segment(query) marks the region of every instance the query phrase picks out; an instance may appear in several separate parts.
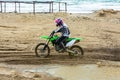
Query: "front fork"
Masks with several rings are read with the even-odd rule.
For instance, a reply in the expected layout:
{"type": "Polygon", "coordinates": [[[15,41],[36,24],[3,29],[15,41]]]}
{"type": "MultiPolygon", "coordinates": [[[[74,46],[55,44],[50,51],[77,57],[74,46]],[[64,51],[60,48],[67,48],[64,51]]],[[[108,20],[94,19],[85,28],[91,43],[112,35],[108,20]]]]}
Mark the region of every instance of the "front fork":
{"type": "Polygon", "coordinates": [[[44,51],[47,45],[48,46],[50,40],[51,39],[47,40],[43,49],[44,51]]]}

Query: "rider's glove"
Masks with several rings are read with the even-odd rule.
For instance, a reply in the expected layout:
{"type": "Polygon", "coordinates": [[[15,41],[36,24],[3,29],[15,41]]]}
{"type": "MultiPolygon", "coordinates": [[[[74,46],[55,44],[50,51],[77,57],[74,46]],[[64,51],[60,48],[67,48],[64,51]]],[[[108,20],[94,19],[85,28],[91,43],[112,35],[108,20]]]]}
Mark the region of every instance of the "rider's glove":
{"type": "Polygon", "coordinates": [[[56,32],[54,31],[53,31],[50,35],[51,38],[54,34],[56,32]]]}
{"type": "Polygon", "coordinates": [[[54,34],[56,32],[54,31],[51,33],[54,34]]]}

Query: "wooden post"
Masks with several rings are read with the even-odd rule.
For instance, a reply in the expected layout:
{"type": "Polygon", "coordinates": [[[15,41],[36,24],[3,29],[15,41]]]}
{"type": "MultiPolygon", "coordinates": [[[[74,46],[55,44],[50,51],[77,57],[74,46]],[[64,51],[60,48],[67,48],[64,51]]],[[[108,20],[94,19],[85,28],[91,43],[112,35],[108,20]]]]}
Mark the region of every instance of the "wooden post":
{"type": "Polygon", "coordinates": [[[2,2],[0,2],[1,6],[1,14],[2,12],[2,2]]]}
{"type": "Polygon", "coordinates": [[[35,14],[35,1],[33,1],[33,14],[35,14]]]}
{"type": "Polygon", "coordinates": [[[16,2],[15,3],[15,13],[17,13],[17,9],[16,2]]]}
{"type": "Polygon", "coordinates": [[[60,1],[59,3],[59,13],[60,11],[60,1]]]}
{"type": "Polygon", "coordinates": [[[65,3],[65,12],[67,12],[67,3],[65,3]]]}
{"type": "Polygon", "coordinates": [[[51,13],[51,1],[49,4],[49,13],[51,13]]]}
{"type": "Polygon", "coordinates": [[[53,12],[53,1],[52,3],[52,14],[53,12]]]}
{"type": "Polygon", "coordinates": [[[4,2],[4,11],[6,14],[6,2],[4,2]]]}
{"type": "Polygon", "coordinates": [[[19,3],[19,14],[20,12],[20,1],[19,3]]]}

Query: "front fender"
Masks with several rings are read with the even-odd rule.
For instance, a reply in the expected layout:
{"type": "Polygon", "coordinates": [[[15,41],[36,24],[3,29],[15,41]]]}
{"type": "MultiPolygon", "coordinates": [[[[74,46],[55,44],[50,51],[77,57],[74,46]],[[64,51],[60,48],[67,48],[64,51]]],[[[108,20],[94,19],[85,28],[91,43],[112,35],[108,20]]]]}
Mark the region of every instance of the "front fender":
{"type": "Polygon", "coordinates": [[[40,38],[47,39],[49,39],[49,36],[40,36],[40,38]]]}

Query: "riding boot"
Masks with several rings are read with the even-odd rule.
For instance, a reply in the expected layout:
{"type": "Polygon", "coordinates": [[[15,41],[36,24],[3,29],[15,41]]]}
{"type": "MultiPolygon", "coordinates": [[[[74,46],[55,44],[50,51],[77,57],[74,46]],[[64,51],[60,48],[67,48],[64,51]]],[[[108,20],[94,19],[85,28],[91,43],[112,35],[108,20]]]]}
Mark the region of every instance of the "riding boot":
{"type": "Polygon", "coordinates": [[[60,51],[65,51],[66,49],[63,43],[64,42],[61,42],[60,47],[61,48],[60,51]]]}

